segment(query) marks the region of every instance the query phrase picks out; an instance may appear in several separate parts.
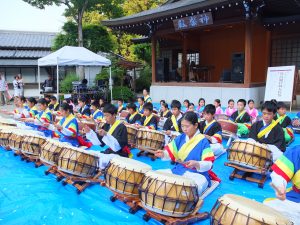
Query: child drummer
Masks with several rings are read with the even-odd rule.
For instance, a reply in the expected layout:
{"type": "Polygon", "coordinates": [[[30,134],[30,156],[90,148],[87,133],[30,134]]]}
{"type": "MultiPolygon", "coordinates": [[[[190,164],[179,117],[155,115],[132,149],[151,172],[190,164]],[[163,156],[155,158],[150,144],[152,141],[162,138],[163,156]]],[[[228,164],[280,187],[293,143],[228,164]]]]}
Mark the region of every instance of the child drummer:
{"type": "Polygon", "coordinates": [[[274,161],[278,159],[286,149],[284,134],[282,127],[278,124],[280,122],[274,120],[274,117],[277,111],[277,106],[274,102],[270,101],[266,101],[262,106],[262,115],[263,113],[262,121],[258,121],[253,124],[250,130],[249,137],[250,141],[251,139],[253,140],[263,144],[267,144],[269,148],[272,152],[274,161]]]}
{"type": "Polygon", "coordinates": [[[275,115],[274,121],[279,120],[279,125],[283,128],[285,140],[286,144],[287,144],[293,141],[294,137],[294,133],[292,128],[291,119],[290,117],[286,115],[287,106],[286,105],[284,102],[278,102],[277,105],[277,115],[275,115]]]}
{"type": "Polygon", "coordinates": [[[87,126],[84,127],[83,132],[86,133],[86,138],[94,145],[90,150],[95,150],[99,149],[98,147],[106,148],[104,152],[106,154],[116,154],[124,157],[128,157],[130,153],[128,146],[128,142],[127,131],[126,126],[120,121],[116,119],[117,113],[117,109],[114,105],[110,104],[106,104],[103,109],[104,117],[106,122],[103,127],[96,132],[92,130],[87,126]]]}
{"type": "Polygon", "coordinates": [[[157,128],[157,122],[158,122],[156,118],[153,114],[153,107],[152,103],[148,102],[149,103],[145,103],[143,107],[144,115],[140,120],[136,122],[141,126],[147,127],[147,128],[156,130],[157,128]]]}
{"type": "Polygon", "coordinates": [[[128,114],[125,120],[125,122],[130,124],[134,124],[140,121],[141,117],[141,116],[137,111],[137,106],[133,103],[129,103],[128,105],[127,103],[127,107],[126,105],[128,112],[129,110],[129,116],[128,114]]]}
{"type": "Polygon", "coordinates": [[[299,145],[287,150],[273,165],[272,168],[273,172],[271,174],[272,184],[275,190],[276,195],[277,199],[266,199],[263,203],[267,205],[274,208],[290,219],[295,224],[299,223],[300,207],[300,147],[299,145]],[[287,188],[287,185],[290,181],[293,185],[291,188],[287,188]]]}
{"type": "Polygon", "coordinates": [[[220,155],[225,151],[222,144],[222,129],[220,125],[214,118],[215,113],[216,109],[214,105],[210,104],[209,104],[207,105],[206,105],[203,111],[203,117],[205,120],[200,122],[199,127],[200,133],[204,134],[207,139],[209,140],[211,149],[214,153],[215,157],[220,155]]]}
{"type": "Polygon", "coordinates": [[[237,135],[240,137],[247,137],[249,133],[250,124],[251,120],[250,116],[246,111],[245,109],[246,105],[246,100],[242,99],[239,99],[237,103],[237,111],[232,114],[230,118],[230,120],[235,121],[233,122],[237,123],[238,128],[237,135]]]}
{"type": "Polygon", "coordinates": [[[60,108],[59,103],[57,100],[58,99],[54,96],[50,96],[50,103],[48,105],[49,110],[54,111],[59,111],[60,108]]]}
{"type": "Polygon", "coordinates": [[[181,108],[181,103],[177,100],[173,100],[171,104],[171,106],[172,116],[166,120],[165,125],[164,123],[163,130],[164,130],[166,135],[165,142],[166,143],[168,143],[170,138],[173,136],[177,136],[181,134],[182,132],[181,125],[182,115],[180,110],[181,108]]]}
{"type": "Polygon", "coordinates": [[[155,154],[156,156],[161,158],[164,160],[171,160],[175,162],[175,166],[171,169],[161,170],[162,172],[171,173],[184,176],[189,178],[195,181],[198,187],[199,195],[210,185],[210,171],[212,167],[214,159],[214,155],[211,149],[208,141],[204,135],[200,134],[198,127],[198,118],[195,112],[188,112],[184,114],[181,123],[182,129],[184,133],[180,135],[174,140],[165,147],[165,150],[157,150],[155,154]]]}

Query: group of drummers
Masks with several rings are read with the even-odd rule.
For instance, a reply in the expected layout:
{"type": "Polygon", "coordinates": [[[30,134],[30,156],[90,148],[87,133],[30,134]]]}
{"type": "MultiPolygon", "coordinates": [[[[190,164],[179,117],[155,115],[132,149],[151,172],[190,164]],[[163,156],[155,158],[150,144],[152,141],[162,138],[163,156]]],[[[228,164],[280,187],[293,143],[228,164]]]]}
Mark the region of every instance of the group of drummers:
{"type": "Polygon", "coordinates": [[[15,109],[11,112],[1,112],[12,115],[15,119],[23,122],[27,126],[42,132],[46,137],[58,139],[62,142],[66,142],[73,146],[95,151],[101,151],[101,169],[104,169],[115,156],[131,157],[130,145],[128,143],[127,125],[150,130],[160,130],[165,136],[165,143],[163,149],[157,149],[154,154],[163,160],[171,160],[175,164],[168,169],[161,170],[162,172],[179,175],[192,180],[196,183],[200,194],[204,192],[211,185],[211,181],[220,179],[212,171],[213,165],[216,158],[226,152],[222,142],[222,125],[217,121],[218,117],[237,125],[237,133],[232,135],[232,139],[245,138],[250,141],[266,144],[272,153],[274,163],[272,169],[271,177],[278,200],[266,201],[268,205],[290,216],[292,221],[296,221],[291,215],[300,215],[300,146],[286,149],[286,146],[294,140],[294,133],[291,120],[286,114],[286,106],[283,102],[268,101],[264,102],[261,108],[262,116],[259,118],[258,111],[254,107],[254,101],[249,99],[248,103],[243,99],[237,100],[237,109],[234,108],[235,103],[232,99],[228,101],[228,106],[224,113],[221,107],[220,100],[216,99],[214,104],[206,104],[203,98],[199,99],[197,108],[186,99],[183,103],[185,107],[182,107],[181,102],[174,99],[169,106],[164,100],[160,101],[160,110],[155,110],[148,92],[144,89],[143,96],[137,99],[138,104],[129,103],[125,106],[123,101],[119,100],[117,106],[105,102],[101,99],[88,99],[82,96],[78,100],[78,106],[69,99],[65,99],[60,105],[55,96],[40,99],[19,97],[15,98],[15,109]],[[292,188],[287,188],[289,181],[293,184],[292,188]]]}

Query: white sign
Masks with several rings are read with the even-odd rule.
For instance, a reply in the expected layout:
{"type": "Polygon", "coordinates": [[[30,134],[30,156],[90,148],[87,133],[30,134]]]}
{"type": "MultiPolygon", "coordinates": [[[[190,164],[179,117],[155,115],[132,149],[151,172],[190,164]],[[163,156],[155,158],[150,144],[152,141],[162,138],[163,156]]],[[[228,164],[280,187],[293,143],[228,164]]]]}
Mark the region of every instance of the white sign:
{"type": "Polygon", "coordinates": [[[292,101],[293,93],[294,82],[295,72],[295,66],[284,66],[280,67],[268,67],[267,80],[265,93],[265,97],[264,100],[266,101],[268,100],[275,99],[278,101],[290,102],[292,101]]]}

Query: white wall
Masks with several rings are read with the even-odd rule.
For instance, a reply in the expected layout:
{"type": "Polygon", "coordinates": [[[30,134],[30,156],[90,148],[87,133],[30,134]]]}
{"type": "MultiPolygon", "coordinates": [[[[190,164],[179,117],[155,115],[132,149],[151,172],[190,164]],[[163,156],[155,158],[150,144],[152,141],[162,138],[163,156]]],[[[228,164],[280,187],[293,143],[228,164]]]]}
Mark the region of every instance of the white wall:
{"type": "Polygon", "coordinates": [[[190,100],[192,102],[197,105],[199,98],[204,98],[207,104],[213,103],[214,99],[220,99],[223,106],[227,106],[228,100],[232,98],[236,103],[238,99],[242,98],[247,100],[252,99],[255,101],[255,105],[259,106],[260,102],[263,101],[264,97],[265,87],[241,88],[217,87],[201,87],[167,86],[158,86],[152,85],[150,88],[150,95],[154,102],[158,102],[163,99],[170,103],[174,98],[182,102],[186,99],[190,100]]]}
{"type": "Polygon", "coordinates": [[[88,86],[94,86],[95,84],[95,79],[97,74],[101,72],[102,67],[96,66],[88,66],[90,67],[85,67],[85,77],[88,81],[88,86]]]}

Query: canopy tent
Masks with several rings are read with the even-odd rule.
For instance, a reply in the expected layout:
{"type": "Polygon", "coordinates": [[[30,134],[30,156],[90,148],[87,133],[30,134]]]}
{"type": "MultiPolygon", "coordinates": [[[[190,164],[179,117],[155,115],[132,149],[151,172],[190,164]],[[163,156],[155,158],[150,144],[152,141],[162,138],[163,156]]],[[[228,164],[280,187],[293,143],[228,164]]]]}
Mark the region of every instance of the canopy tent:
{"type": "MultiPolygon", "coordinates": [[[[57,96],[59,96],[59,66],[109,66],[111,65],[111,61],[108,59],[99,55],[98,55],[83,47],[64,46],[60,49],[42,58],[38,59],[38,74],[39,90],[39,94],[41,90],[40,79],[40,67],[47,66],[57,66],[57,96]]],[[[111,66],[110,69],[110,77],[109,82],[111,93],[111,100],[112,98],[112,85],[111,70],[111,66]]]]}

